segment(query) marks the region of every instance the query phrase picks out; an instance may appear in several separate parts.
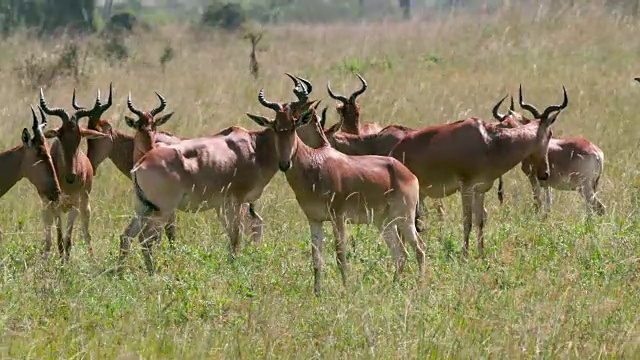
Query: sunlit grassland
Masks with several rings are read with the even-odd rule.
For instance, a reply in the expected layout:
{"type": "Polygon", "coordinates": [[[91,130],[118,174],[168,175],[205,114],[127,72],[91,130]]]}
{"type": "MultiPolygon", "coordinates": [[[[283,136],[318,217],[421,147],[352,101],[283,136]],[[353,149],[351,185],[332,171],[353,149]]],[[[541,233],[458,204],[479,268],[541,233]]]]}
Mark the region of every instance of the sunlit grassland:
{"type": "MultiPolygon", "coordinates": [[[[184,29],[169,28],[127,39],[134,58],[114,65],[90,53],[84,82],[59,81],[45,91],[51,105],[70,108],[71,90],[77,85],[81,102],[90,105],[97,87],[105,94],[110,80],[115,84],[115,103],[106,115],[119,130],[130,132],[124,124],[126,92],[131,91],[136,105],[145,109],[155,105],[154,89],[165,95],[175,116],[164,129],[183,136],[207,135],[233,124],[258,129],[243,113],[272,114],[257,102],[257,91],[263,86],[268,100],[292,101],[291,84],[284,71],[310,79],[315,84],[313,96],[333,107],[324,87],[329,79],[335,92],[352,92],[359,84],[348,69],[358,69],[369,83],[369,89],[360,99],[363,119],[419,127],[478,115],[492,122],[489,111],[499,98],[523,85],[527,100],[541,107],[561,101],[561,85],[566,85],[571,104],[554,125],[555,136],[583,136],[595,142],[606,154],[600,196],[609,211],[605,217],[586,219],[584,203],[578,194],[556,192],[552,213],[546,221],[533,214],[529,184],[518,168],[506,174],[507,205],[499,207],[493,189],[487,197],[486,259],[461,258],[462,236],[459,195],[446,199],[447,217],[443,224],[432,218],[423,237],[428,245],[428,277],[423,285],[416,284],[413,259],[400,283],[393,284],[391,258],[375,230],[364,226],[352,229],[356,241],[349,244],[350,284],[343,289],[336,266],[331,231],[326,227],[324,295],[318,299],[313,296],[308,226],[282,174],[277,174],[258,203],[266,224],[263,245],[245,247],[234,263],[227,260],[227,243],[214,213],[180,214],[177,251],[156,251],[160,272],[153,276],[146,275],[138,247],[129,259],[126,276],[120,280],[104,272],[115,265],[119,236],[133,212],[130,182],[108,161],[101,166],[92,193],[94,247],[97,263],[90,261],[77,226],[70,264],[61,267],[57,260],[42,262],[43,237],[39,200],[29,183],[22,181],[0,201],[0,225],[4,234],[0,248],[0,353],[3,357],[180,358],[224,358],[483,357],[596,357],[600,355],[633,357],[640,348],[638,277],[640,249],[637,209],[639,118],[636,114],[640,87],[632,78],[640,75],[638,26],[586,10],[536,20],[514,12],[494,17],[460,16],[425,22],[271,27],[259,56],[262,74],[256,83],[248,73],[248,44],[230,36],[196,36],[184,29]],[[176,49],[176,56],[163,72],[157,60],[168,42],[176,49]]],[[[0,44],[1,143],[3,150],[19,143],[21,127],[30,124],[29,105],[36,105],[38,91],[21,86],[12,69],[29,53],[50,51],[57,44],[38,42],[17,36],[0,44]]],[[[331,110],[329,123],[338,120],[331,110]]]]}

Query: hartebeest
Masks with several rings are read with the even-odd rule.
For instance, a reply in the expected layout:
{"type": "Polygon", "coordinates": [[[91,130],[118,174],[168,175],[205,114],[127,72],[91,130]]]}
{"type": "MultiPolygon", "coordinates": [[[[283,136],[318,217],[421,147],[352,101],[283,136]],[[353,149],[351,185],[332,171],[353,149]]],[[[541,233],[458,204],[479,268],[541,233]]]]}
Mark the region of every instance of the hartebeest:
{"type": "MultiPolygon", "coordinates": [[[[46,131],[45,138],[55,138],[51,148],[51,154],[63,195],[57,208],[50,207],[45,214],[45,222],[50,225],[55,219],[57,228],[58,246],[64,261],[69,259],[71,247],[71,237],[76,216],[80,213],[83,234],[89,254],[93,259],[93,252],[91,244],[90,223],[91,210],[89,196],[92,187],[93,169],[89,160],[79,148],[82,138],[96,138],[103,137],[103,133],[81,127],[78,122],[82,118],[90,115],[92,111],[98,111],[96,106],[91,110],[84,109],[78,110],[71,116],[63,108],[49,108],[46,102],[42,88],[40,91],[40,106],[44,113],[58,117],[62,120],[62,124],[59,128],[46,131]],[[63,244],[61,215],[68,212],[66,233],[63,244]]],[[[48,244],[51,240],[51,234],[49,230],[46,235],[48,244]]]]}
{"type": "MultiPolygon", "coordinates": [[[[0,153],[0,167],[5,172],[0,181],[0,197],[4,196],[17,182],[24,178],[34,185],[43,203],[43,218],[50,208],[55,208],[60,197],[61,191],[48,145],[44,137],[43,129],[47,124],[45,117],[42,117],[42,123],[38,124],[38,119],[33,107],[31,110],[33,119],[32,126],[33,138],[27,128],[23,128],[21,136],[22,144],[0,153]]],[[[47,256],[51,246],[50,237],[45,244],[44,256],[47,256]]],[[[51,224],[45,221],[45,230],[50,233],[51,224]]]]}
{"type": "Polygon", "coordinates": [[[307,217],[311,233],[314,274],[314,290],[316,295],[320,294],[321,286],[322,252],[324,237],[323,222],[331,220],[336,241],[337,261],[340,268],[343,284],[346,285],[347,277],[345,226],[347,220],[360,224],[373,223],[380,229],[396,263],[396,277],[401,274],[408,254],[398,232],[402,233],[402,239],[409,241],[415,250],[420,276],[424,273],[425,253],[414,224],[419,193],[418,180],[409,170],[398,161],[389,157],[377,156],[350,156],[332,148],[320,128],[314,113],[317,102],[297,119],[293,117],[291,109],[287,106],[267,101],[261,88],[258,98],[262,105],[276,112],[274,121],[262,116],[246,114],[255,122],[275,135],[275,142],[264,156],[277,156],[278,168],[284,172],[300,206],[307,217]],[[295,131],[298,127],[306,125],[313,126],[324,141],[317,150],[304,144],[295,131]]]}
{"type": "MultiPolygon", "coordinates": [[[[216,209],[230,241],[230,255],[235,256],[239,246],[242,209],[242,204],[255,202],[261,195],[265,187],[277,171],[277,161],[271,150],[275,145],[275,136],[271,130],[249,131],[233,125],[213,136],[193,139],[184,139],[178,143],[154,148],[147,152],[135,165],[131,171],[136,195],[135,214],[121,238],[119,270],[130,249],[131,239],[142,232],[144,240],[142,249],[148,271],[153,271],[150,245],[157,236],[157,226],[166,222],[177,209],[192,212],[216,209]]],[[[252,230],[259,233],[263,220],[254,212],[252,230]]]]}
{"type": "Polygon", "coordinates": [[[448,124],[427,127],[410,134],[400,141],[392,151],[391,155],[405,164],[420,180],[421,197],[443,198],[460,190],[462,199],[464,242],[463,254],[467,256],[473,215],[477,229],[477,239],[480,255],[484,256],[484,243],[483,230],[487,215],[484,206],[484,194],[491,188],[495,180],[525,159],[531,159],[535,164],[536,176],[543,181],[549,178],[549,169],[547,151],[551,132],[550,128],[559,114],[568,104],[568,98],[563,86],[564,100],[562,104],[549,106],[537,119],[526,125],[516,128],[503,128],[474,117],[448,124]]]}
{"type": "MultiPolygon", "coordinates": [[[[538,210],[542,210],[542,198],[541,189],[544,189],[545,197],[545,213],[550,213],[552,200],[551,189],[577,191],[584,197],[588,212],[594,211],[601,216],[606,212],[606,208],[596,196],[599,180],[603,172],[604,162],[604,154],[600,148],[585,138],[551,138],[548,144],[549,178],[544,181],[537,179],[534,159],[528,158],[522,162],[521,169],[530,181],[534,196],[535,203],[538,210]]],[[[501,114],[497,111],[504,100],[504,97],[493,109],[493,116],[506,127],[514,128],[528,124],[533,121],[516,112],[512,101],[508,114],[501,114]]],[[[531,104],[525,103],[523,99],[522,88],[519,88],[519,103],[522,108],[530,112],[535,119],[539,119],[541,115],[537,108],[531,104]]]]}
{"type": "Polygon", "coordinates": [[[357,98],[367,90],[367,83],[360,74],[356,74],[361,83],[361,88],[352,93],[348,98],[342,95],[334,93],[331,88],[329,80],[327,83],[327,90],[330,97],[338,101],[336,108],[342,122],[341,130],[348,133],[364,135],[378,133],[382,128],[378,123],[360,123],[360,107],[357,98]]]}

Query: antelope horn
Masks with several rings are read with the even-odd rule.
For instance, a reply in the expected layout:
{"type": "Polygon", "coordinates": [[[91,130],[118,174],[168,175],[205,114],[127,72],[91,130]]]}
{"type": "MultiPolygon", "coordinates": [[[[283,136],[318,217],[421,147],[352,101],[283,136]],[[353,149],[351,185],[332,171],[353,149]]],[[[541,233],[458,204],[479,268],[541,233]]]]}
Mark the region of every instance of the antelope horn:
{"type": "Polygon", "coordinates": [[[530,112],[534,117],[534,118],[539,119],[541,114],[540,113],[533,105],[524,102],[523,97],[522,87],[520,83],[519,90],[519,103],[522,108],[530,112]]]}
{"type": "Polygon", "coordinates": [[[39,111],[42,121],[41,119],[41,124],[39,125],[40,129],[40,131],[44,131],[43,130],[46,126],[48,122],[47,123],[46,115],[43,110],[39,105],[38,107],[39,111]]]}
{"type": "Polygon", "coordinates": [[[564,86],[565,85],[562,86],[563,90],[563,103],[559,105],[552,105],[548,107],[547,107],[541,117],[543,119],[547,118],[551,113],[565,109],[568,105],[568,98],[566,90],[564,86]]]}
{"type": "Polygon", "coordinates": [[[513,112],[514,110],[515,112],[515,106],[513,96],[510,96],[510,105],[509,110],[513,112]]]}
{"type": "Polygon", "coordinates": [[[330,85],[330,81],[328,81],[327,84],[327,90],[330,97],[343,103],[344,104],[346,104],[348,101],[349,100],[345,97],[341,95],[337,95],[332,92],[330,85]]]}
{"type": "Polygon", "coordinates": [[[77,103],[76,96],[76,88],[73,89],[72,102],[72,106],[75,110],[79,110],[83,108],[84,107],[80,107],[77,103]]]}
{"type": "Polygon", "coordinates": [[[39,121],[37,117],[36,113],[32,105],[30,107],[32,114],[32,130],[34,134],[34,136],[36,136],[40,135],[39,130],[39,121]]]}
{"type": "Polygon", "coordinates": [[[51,115],[56,116],[62,119],[63,123],[65,121],[70,121],[70,119],[69,115],[64,109],[60,108],[49,108],[46,102],[42,88],[40,88],[40,100],[39,102],[42,109],[47,115],[51,115]]]}
{"type": "Polygon", "coordinates": [[[129,110],[136,115],[141,118],[144,117],[144,113],[142,111],[135,108],[132,103],[131,96],[131,92],[129,92],[127,99],[127,105],[129,110]]]}
{"type": "Polygon", "coordinates": [[[260,89],[258,96],[259,101],[262,105],[275,111],[278,112],[282,111],[282,106],[279,104],[274,102],[270,102],[265,99],[263,89],[260,89]]]}
{"type": "Polygon", "coordinates": [[[155,92],[155,93],[158,98],[160,102],[160,105],[154,109],[151,110],[150,113],[152,117],[155,116],[161,112],[165,109],[167,104],[165,98],[157,92],[155,92]]]}
{"type": "Polygon", "coordinates": [[[305,85],[306,84],[301,83],[299,79],[289,73],[285,73],[294,83],[293,93],[298,99],[300,101],[306,100],[308,96],[309,92],[305,85]]]}
{"type": "Polygon", "coordinates": [[[303,78],[296,76],[297,79],[302,82],[306,89],[306,93],[307,95],[311,94],[313,87],[311,83],[307,80],[303,78]]]}
{"type": "Polygon", "coordinates": [[[353,93],[350,98],[353,101],[355,101],[357,97],[364,93],[367,89],[367,84],[366,82],[360,74],[356,74],[356,75],[359,79],[361,82],[361,89],[358,90],[353,93]]]}
{"type": "Polygon", "coordinates": [[[501,122],[503,121],[506,116],[506,114],[501,114],[499,113],[499,109],[502,104],[507,97],[509,95],[505,95],[494,107],[493,106],[492,113],[495,119],[501,122]]]}

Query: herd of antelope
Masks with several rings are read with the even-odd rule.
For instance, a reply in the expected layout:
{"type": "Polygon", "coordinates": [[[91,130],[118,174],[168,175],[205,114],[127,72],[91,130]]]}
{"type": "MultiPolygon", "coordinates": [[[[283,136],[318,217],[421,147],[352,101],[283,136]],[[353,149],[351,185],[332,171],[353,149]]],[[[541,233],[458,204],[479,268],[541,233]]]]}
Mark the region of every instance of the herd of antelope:
{"type": "Polygon", "coordinates": [[[503,201],[502,175],[520,163],[532,186],[537,209],[542,210],[541,188],[545,190],[545,214],[551,210],[551,189],[580,191],[589,210],[602,215],[606,209],[596,196],[604,160],[603,152],[593,143],[583,138],[552,138],[551,126],[569,102],[564,86],[562,104],[548,106],[542,111],[524,101],[522,86],[519,90],[519,106],[533,117],[527,118],[516,111],[513,96],[507,114],[498,112],[507,97],[503,97],[491,111],[497,122],[488,122],[476,117],[418,129],[396,124],[382,127],[377,122],[361,122],[358,99],[367,89],[367,82],[358,74],[361,87],[349,96],[337,95],[327,82],[328,95],[337,101],[338,123],[326,128],[327,107],[318,112],[319,100],[311,100],[312,84],[308,80],[286,73],[294,84],[293,92],[297,99],[292,102],[273,102],[266,99],[262,88],[258,94],[258,103],[274,112],[268,117],[247,113],[248,117],[264,129],[252,131],[236,126],[229,127],[212,136],[196,138],[182,138],[157,129],[170,120],[173,113],[161,115],[167,105],[165,98],[156,92],[160,104],[147,112],[136,108],[129,93],[126,105],[135,117],[124,116],[126,124],[136,132],[132,135],[118,131],[102,116],[113,104],[112,85],[106,103],[101,100],[99,89],[92,109],[78,105],[75,89],[72,98],[73,113],[49,106],[41,89],[39,104],[40,120],[32,107],[32,137],[27,128],[23,129],[21,145],[0,154],[0,167],[13,169],[11,176],[3,178],[0,197],[24,176],[35,186],[44,204],[45,259],[50,251],[52,226],[55,220],[59,252],[63,261],[68,261],[75,218],[79,213],[89,255],[93,258],[90,228],[90,195],[94,176],[100,164],[108,157],[120,172],[132,180],[135,194],[134,214],[120,239],[120,254],[117,268],[119,273],[134,237],[139,237],[147,270],[153,273],[152,249],[164,232],[172,249],[176,240],[176,210],[191,212],[215,209],[229,239],[230,256],[236,256],[243,234],[257,244],[262,238],[263,219],[256,210],[255,203],[278,170],[283,171],[308,222],[311,236],[315,294],[320,294],[324,236],[323,223],[329,220],[333,227],[337,257],[343,283],[347,283],[345,223],[376,225],[389,249],[395,264],[395,279],[401,274],[408,256],[407,244],[415,251],[419,279],[425,274],[425,244],[417,234],[424,229],[425,197],[432,197],[442,220],[445,211],[441,199],[460,191],[463,211],[463,254],[467,257],[472,224],[476,227],[479,254],[484,255],[485,194],[498,178],[498,198],[503,201]],[[59,129],[46,130],[48,114],[63,120],[59,129]],[[61,219],[62,213],[68,213],[66,232],[62,234],[61,219]],[[87,139],[87,155],[79,149],[82,137],[87,139]],[[84,117],[89,120],[86,128],[79,124],[84,117]],[[50,147],[45,138],[54,139],[50,147]]]}

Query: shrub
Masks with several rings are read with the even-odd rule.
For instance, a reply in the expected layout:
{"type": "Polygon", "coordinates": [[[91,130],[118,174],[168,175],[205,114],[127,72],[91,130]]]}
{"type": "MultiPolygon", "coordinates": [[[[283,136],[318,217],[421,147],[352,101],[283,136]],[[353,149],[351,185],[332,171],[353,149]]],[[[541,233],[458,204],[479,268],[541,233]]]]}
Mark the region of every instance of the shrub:
{"type": "Polygon", "coordinates": [[[247,16],[245,11],[241,5],[237,3],[225,3],[223,4],[216,1],[207,6],[201,18],[201,24],[206,26],[217,27],[230,31],[234,31],[240,29],[243,24],[245,23],[247,16]]]}

